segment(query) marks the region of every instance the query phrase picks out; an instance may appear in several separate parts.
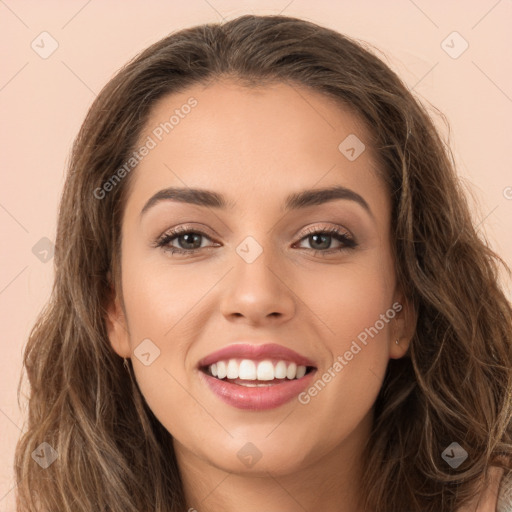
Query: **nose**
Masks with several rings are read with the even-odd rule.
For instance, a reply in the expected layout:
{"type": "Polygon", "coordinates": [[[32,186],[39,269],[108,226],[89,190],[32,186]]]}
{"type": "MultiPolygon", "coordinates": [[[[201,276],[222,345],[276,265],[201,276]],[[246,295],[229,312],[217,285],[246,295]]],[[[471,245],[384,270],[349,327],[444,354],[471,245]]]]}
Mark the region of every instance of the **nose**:
{"type": "Polygon", "coordinates": [[[292,290],[293,284],[288,282],[287,275],[283,269],[283,265],[279,265],[275,258],[266,249],[250,264],[237,254],[234,255],[234,268],[226,277],[221,302],[221,313],[230,321],[246,322],[255,325],[259,325],[267,323],[275,324],[285,322],[294,316],[296,307],[296,296],[292,290]]]}

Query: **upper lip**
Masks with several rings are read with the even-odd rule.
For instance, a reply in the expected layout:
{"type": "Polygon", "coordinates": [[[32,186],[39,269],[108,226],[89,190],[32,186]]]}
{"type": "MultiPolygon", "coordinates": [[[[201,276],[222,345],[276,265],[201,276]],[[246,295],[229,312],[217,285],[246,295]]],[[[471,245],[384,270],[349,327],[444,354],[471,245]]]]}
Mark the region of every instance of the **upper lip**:
{"type": "Polygon", "coordinates": [[[259,344],[246,343],[240,342],[225,347],[210,354],[202,359],[198,363],[198,367],[206,367],[221,360],[225,360],[237,358],[247,359],[259,361],[265,359],[270,359],[283,360],[293,362],[299,365],[310,366],[315,367],[315,363],[308,358],[284,346],[275,343],[259,344]]]}

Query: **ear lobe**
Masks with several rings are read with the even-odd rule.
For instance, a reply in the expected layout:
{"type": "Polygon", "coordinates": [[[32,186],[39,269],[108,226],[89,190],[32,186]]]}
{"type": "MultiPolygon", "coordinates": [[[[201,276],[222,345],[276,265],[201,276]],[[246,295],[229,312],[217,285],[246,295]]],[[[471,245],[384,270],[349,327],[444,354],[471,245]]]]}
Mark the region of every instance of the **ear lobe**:
{"type": "Polygon", "coordinates": [[[112,347],[117,354],[124,358],[131,358],[131,351],[128,328],[125,315],[119,299],[112,285],[109,288],[107,304],[105,309],[106,313],[105,322],[108,336],[112,347]]]}
{"type": "Polygon", "coordinates": [[[390,358],[397,359],[403,357],[407,352],[416,329],[417,319],[417,313],[412,300],[406,298],[403,293],[396,294],[397,300],[393,303],[394,308],[397,313],[394,320],[394,325],[391,332],[392,338],[390,340],[390,358]],[[400,310],[398,306],[400,304],[400,310]]]}

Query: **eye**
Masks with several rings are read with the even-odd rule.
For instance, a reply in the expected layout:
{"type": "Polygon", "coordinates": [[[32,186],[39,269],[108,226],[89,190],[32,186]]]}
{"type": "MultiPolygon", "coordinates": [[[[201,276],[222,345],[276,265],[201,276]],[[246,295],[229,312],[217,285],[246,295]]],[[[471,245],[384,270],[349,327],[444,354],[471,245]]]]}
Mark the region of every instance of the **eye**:
{"type": "Polygon", "coordinates": [[[301,240],[308,241],[315,253],[328,253],[339,252],[348,249],[356,248],[357,244],[350,234],[340,228],[314,229],[307,230],[307,234],[301,240]],[[342,245],[331,249],[331,244],[333,239],[342,245]]]}
{"type": "MultiPolygon", "coordinates": [[[[207,234],[199,230],[195,230],[185,226],[180,226],[166,233],[156,240],[154,246],[161,248],[165,251],[174,254],[190,255],[198,252],[203,249],[212,249],[216,244],[211,245],[204,245],[203,242],[211,239],[207,234]]],[[[311,245],[310,249],[316,254],[320,253],[323,255],[355,248],[358,245],[348,232],[340,228],[313,229],[306,230],[306,235],[300,239],[299,244],[304,241],[308,241],[311,245]],[[331,245],[334,239],[340,246],[332,248],[331,245]]],[[[308,249],[308,247],[299,246],[302,249],[308,249]]]]}
{"type": "Polygon", "coordinates": [[[155,245],[157,247],[163,248],[166,252],[182,254],[190,254],[198,252],[201,249],[206,247],[201,243],[205,239],[211,240],[209,236],[202,231],[194,230],[184,227],[179,227],[161,236],[157,241],[155,245]]]}

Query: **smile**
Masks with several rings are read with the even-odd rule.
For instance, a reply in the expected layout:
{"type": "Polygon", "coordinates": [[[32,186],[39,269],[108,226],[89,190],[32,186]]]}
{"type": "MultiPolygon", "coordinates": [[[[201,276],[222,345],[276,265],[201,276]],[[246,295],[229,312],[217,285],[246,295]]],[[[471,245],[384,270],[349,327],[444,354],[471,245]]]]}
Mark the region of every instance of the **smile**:
{"type": "Polygon", "coordinates": [[[256,361],[248,359],[228,359],[230,360],[219,361],[209,366],[208,371],[211,375],[220,379],[235,379],[246,380],[269,381],[288,379],[302,378],[306,373],[308,367],[291,362],[280,360],[276,362],[268,359],[260,361],[256,361]]]}
{"type": "Polygon", "coordinates": [[[288,402],[298,395],[309,385],[316,371],[316,367],[312,365],[310,360],[284,347],[274,345],[233,345],[208,356],[199,363],[200,378],[214,394],[224,402],[239,409],[258,410],[264,410],[278,407],[288,402]]]}

